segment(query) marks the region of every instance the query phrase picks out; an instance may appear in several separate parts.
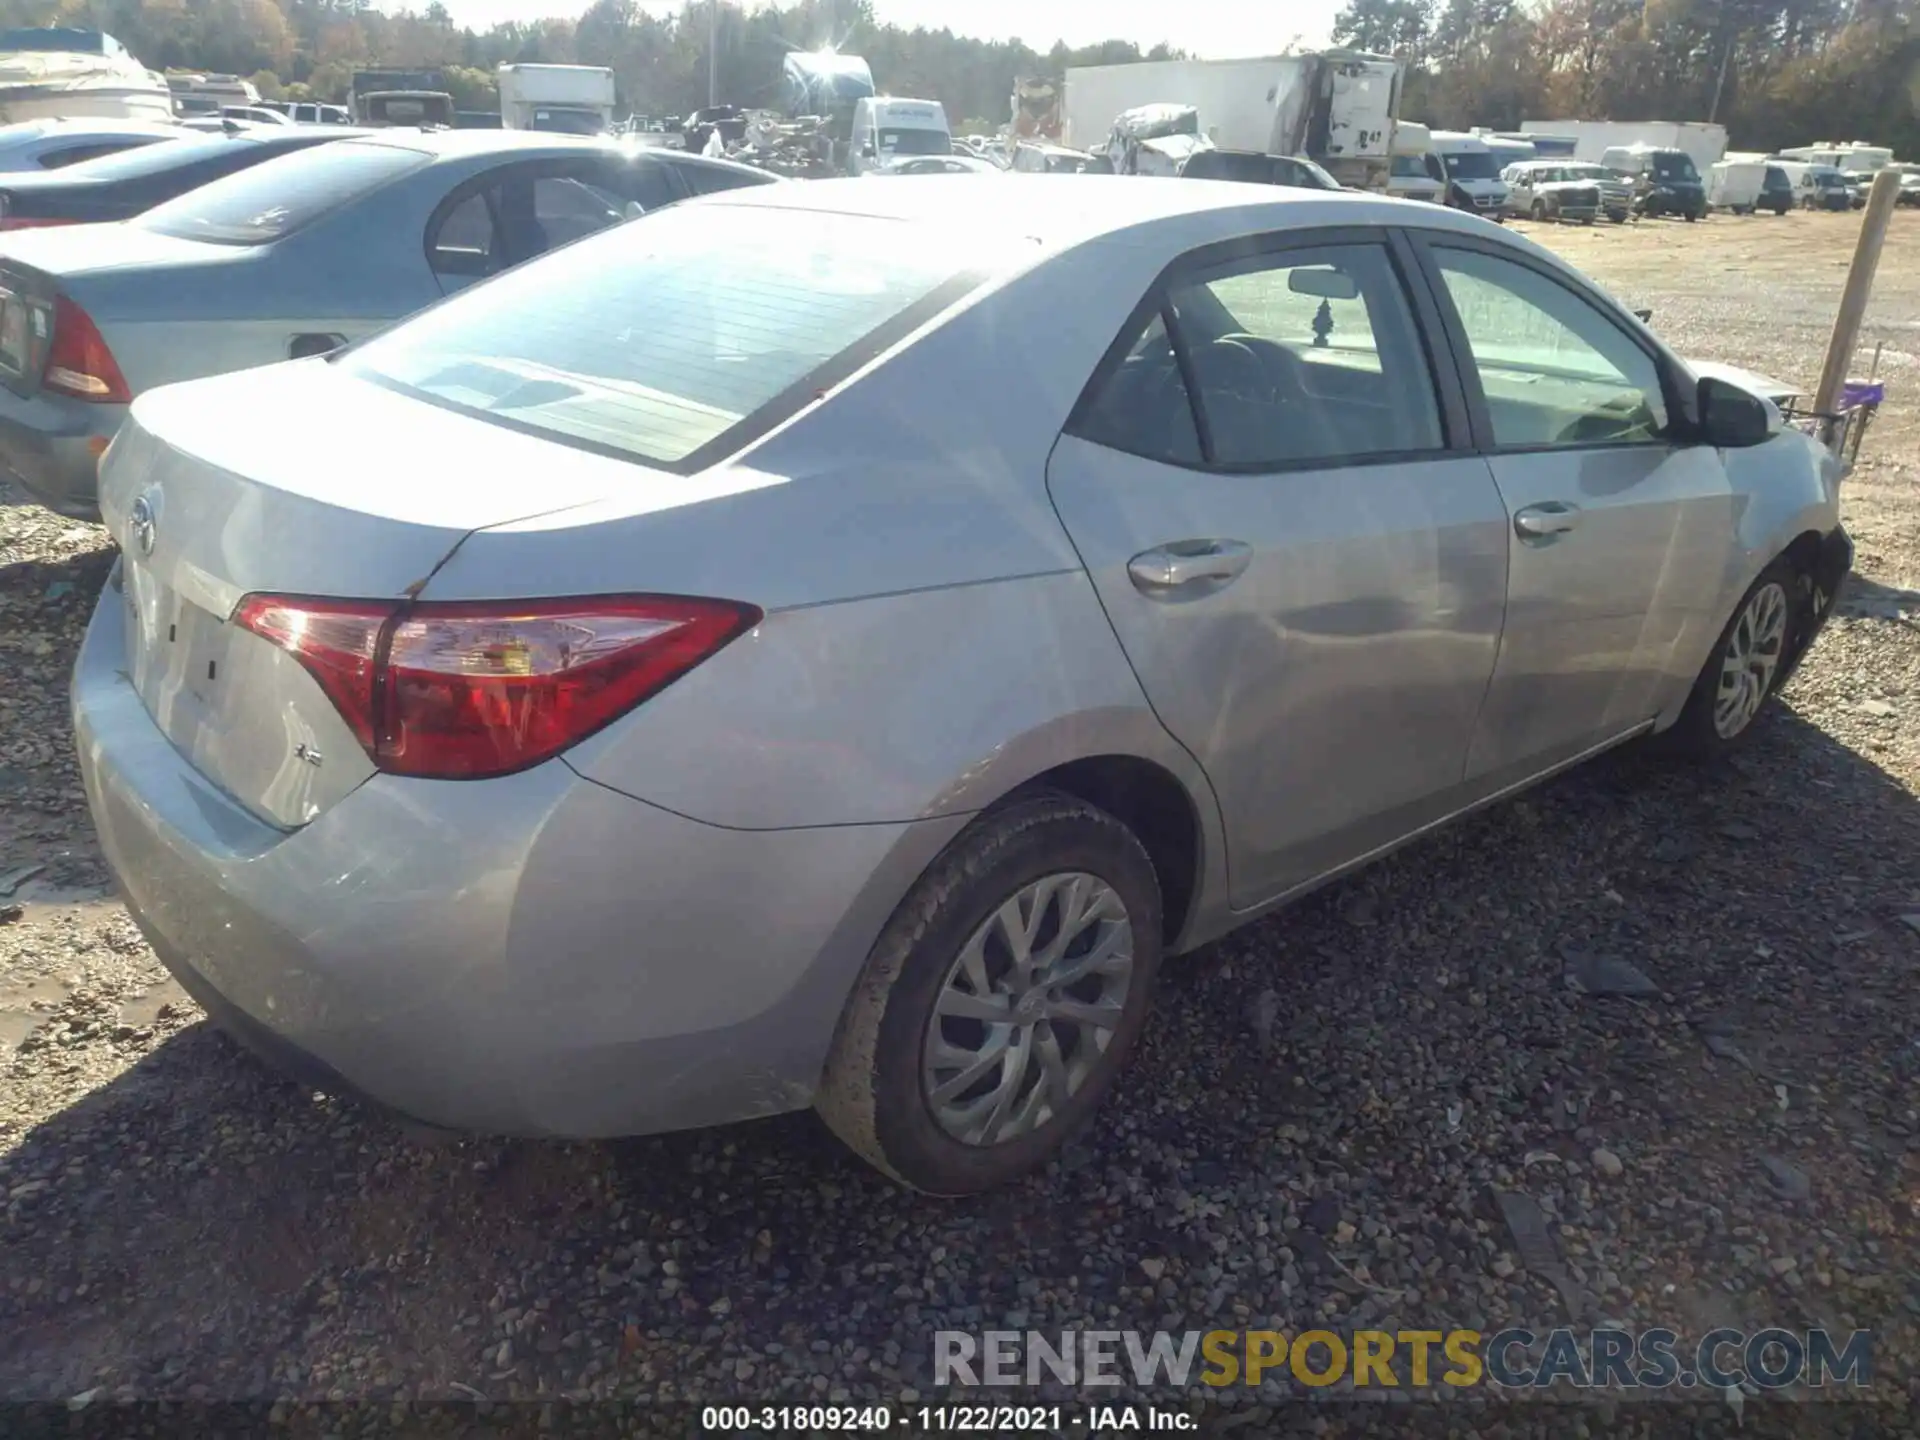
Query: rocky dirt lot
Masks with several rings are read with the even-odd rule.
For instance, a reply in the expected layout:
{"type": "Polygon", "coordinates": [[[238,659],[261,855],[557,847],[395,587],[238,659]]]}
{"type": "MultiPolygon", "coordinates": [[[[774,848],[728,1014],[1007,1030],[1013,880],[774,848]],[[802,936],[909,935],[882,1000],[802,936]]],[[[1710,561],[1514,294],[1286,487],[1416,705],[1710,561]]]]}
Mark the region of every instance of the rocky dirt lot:
{"type": "MultiPolygon", "coordinates": [[[[1860,366],[1878,341],[1892,398],[1845,499],[1860,558],[1850,600],[1738,767],[1712,776],[1616,757],[1455,828],[1172,970],[1155,1027],[1123,1093],[1054,1173],[1010,1192],[959,1204],[908,1197],[851,1161],[809,1115],[719,1132],[579,1146],[477,1141],[424,1149],[354,1107],[286,1085],[231,1047],[166,978],[107,888],[69,749],[65,676],[111,555],[104,533],[6,497],[0,527],[0,1396],[312,1401],[616,1396],[639,1401],[929,1398],[934,1329],[1551,1326],[1606,1318],[1698,1335],[1718,1324],[1876,1330],[1875,1408],[1746,1403],[1745,1431],[1811,1433],[1813,1413],[1889,1435],[1920,1423],[1920,428],[1920,213],[1901,212],[1888,245],[1860,366]],[[1652,980],[1639,998],[1595,998],[1570,985],[1569,970],[1612,958],[1652,980]],[[1491,1197],[1518,1190],[1538,1205],[1538,1234],[1517,1240],[1491,1197]]],[[[1812,382],[1858,217],[1795,215],[1619,228],[1525,227],[1641,306],[1682,351],[1812,382]]],[[[1699,1423],[1730,1434],[1738,1415],[1718,1406],[1699,1423]]],[[[1585,1435],[1583,1411],[1541,1426],[1585,1435]]]]}

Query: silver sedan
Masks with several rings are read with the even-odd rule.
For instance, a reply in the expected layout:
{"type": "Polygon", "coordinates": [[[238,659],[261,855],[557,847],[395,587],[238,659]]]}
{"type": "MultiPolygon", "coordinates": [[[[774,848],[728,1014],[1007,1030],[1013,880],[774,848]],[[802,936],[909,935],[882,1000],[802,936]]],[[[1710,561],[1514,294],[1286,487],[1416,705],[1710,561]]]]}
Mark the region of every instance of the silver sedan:
{"type": "Polygon", "coordinates": [[[775,176],[745,166],[658,150],[628,151],[610,141],[521,131],[423,132],[394,128],[284,154],[191,190],[124,223],[8,233],[0,247],[0,460],[37,500],[65,514],[91,517],[97,460],[136,395],[153,386],[326,351],[370,333],[479,279],[628,217],[715,189],[772,183],[775,176]]]}
{"type": "Polygon", "coordinates": [[[1040,175],[1008,188],[834,181],[733,192],[674,207],[513,271],[345,351],[143,394],[102,465],[103,515],[123,550],[78,659],[73,704],[85,789],[120,890],[162,960],[223,1025],[298,1075],[445,1128],[589,1138],[711,1124],[815,1105],[855,1151],[916,1188],[973,1192],[1038,1168],[1114,1088],[1145,1026],[1162,957],[1190,950],[1437,825],[1636,736],[1700,757],[1737,747],[1820,628],[1850,562],[1832,461],[1760,395],[1676,359],[1644,325],[1549,252],[1467,215],[1352,193],[1040,175]]]}

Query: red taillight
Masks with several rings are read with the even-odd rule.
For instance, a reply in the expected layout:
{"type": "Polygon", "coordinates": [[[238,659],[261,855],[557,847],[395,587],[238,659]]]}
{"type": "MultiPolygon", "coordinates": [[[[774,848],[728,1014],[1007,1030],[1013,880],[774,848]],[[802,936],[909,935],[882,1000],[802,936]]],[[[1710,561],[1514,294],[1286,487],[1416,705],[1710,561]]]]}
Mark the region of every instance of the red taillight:
{"type": "Polygon", "coordinates": [[[132,398],[126,382],[105,341],[90,316],[82,308],[63,295],[55,298],[53,332],[41,386],[85,401],[128,404],[132,398]]]}
{"type": "Polygon", "coordinates": [[[480,778],[524,769],[564,750],[666,687],[760,620],[760,610],[727,602],[669,597],[605,597],[506,604],[479,602],[398,604],[250,596],[237,609],[235,622],[293,654],[314,676],[380,769],[393,773],[434,778],[480,778]]]}
{"type": "Polygon", "coordinates": [[[66,218],[57,218],[14,216],[0,216],[0,232],[36,228],[73,224],[79,222],[66,218]]]}
{"type": "Polygon", "coordinates": [[[255,594],[242,601],[234,618],[238,624],[293,655],[316,679],[361,743],[371,754],[375,745],[374,707],[376,666],[383,636],[398,607],[388,602],[304,601],[255,594]]]}

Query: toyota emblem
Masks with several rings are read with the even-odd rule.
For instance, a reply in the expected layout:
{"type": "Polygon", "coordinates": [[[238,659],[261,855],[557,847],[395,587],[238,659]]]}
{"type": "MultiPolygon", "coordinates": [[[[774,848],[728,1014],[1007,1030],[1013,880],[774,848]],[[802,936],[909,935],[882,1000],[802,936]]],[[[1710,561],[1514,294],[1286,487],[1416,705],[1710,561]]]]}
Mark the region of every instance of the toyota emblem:
{"type": "Polygon", "coordinates": [[[160,495],[157,488],[151,488],[134,500],[129,515],[129,538],[142,556],[151,556],[155,546],[160,505],[160,495]]]}

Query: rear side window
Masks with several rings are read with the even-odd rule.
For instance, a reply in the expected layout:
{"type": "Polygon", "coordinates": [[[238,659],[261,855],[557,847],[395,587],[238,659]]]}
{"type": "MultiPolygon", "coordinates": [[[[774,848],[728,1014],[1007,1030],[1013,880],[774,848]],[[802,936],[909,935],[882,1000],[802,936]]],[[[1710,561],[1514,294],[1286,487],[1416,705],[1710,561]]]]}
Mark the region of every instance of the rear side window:
{"type": "Polygon", "coordinates": [[[144,145],[149,142],[138,140],[114,140],[74,146],[43,152],[39,159],[41,169],[58,169],[115,154],[144,145]]]}
{"type": "Polygon", "coordinates": [[[1073,428],[1083,439],[1153,460],[1198,466],[1202,456],[1189,393],[1161,313],[1156,311],[1126,355],[1079,416],[1073,428]]]}
{"type": "Polygon", "coordinates": [[[115,181],[139,179],[184,167],[225,158],[239,148],[252,146],[255,142],[223,136],[195,137],[188,131],[185,137],[155,145],[120,151],[84,162],[85,170],[75,168],[74,173],[93,179],[115,181]]]}
{"type": "Polygon", "coordinates": [[[756,208],[675,206],[588,238],[565,254],[513,269],[380,335],[339,362],[349,371],[435,404],[537,435],[670,468],[693,470],[753,429],[769,427],[979,283],[978,250],[919,226],[867,217],[756,208]]]}
{"type": "Polygon", "coordinates": [[[183,238],[231,245],[255,245],[275,241],[372,189],[429,164],[431,158],[421,151],[375,143],[332,142],[278,157],[193,190],[142,215],[134,222],[143,228],[183,238]]]}

